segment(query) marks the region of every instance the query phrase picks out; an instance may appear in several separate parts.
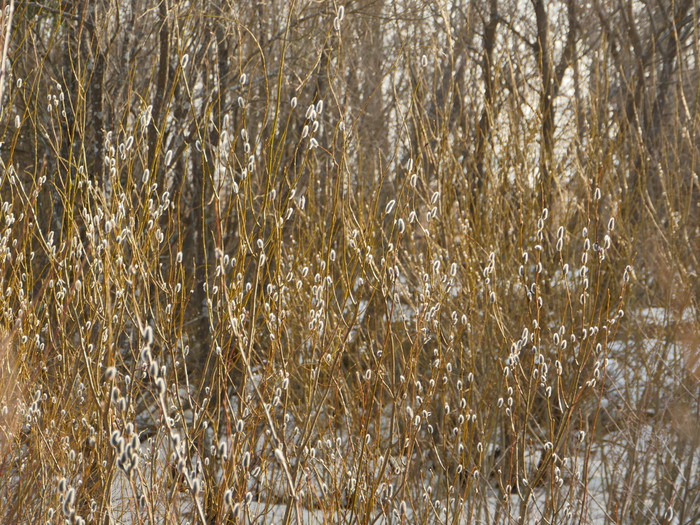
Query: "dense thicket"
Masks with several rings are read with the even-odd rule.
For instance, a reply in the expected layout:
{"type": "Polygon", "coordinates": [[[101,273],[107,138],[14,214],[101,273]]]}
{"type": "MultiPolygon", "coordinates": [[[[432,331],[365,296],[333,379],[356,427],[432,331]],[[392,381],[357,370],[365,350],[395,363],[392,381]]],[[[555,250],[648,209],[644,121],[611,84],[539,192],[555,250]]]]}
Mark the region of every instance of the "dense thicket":
{"type": "Polygon", "coordinates": [[[574,0],[366,0],[350,1],[4,0],[1,34],[4,71],[0,79],[0,291],[0,511],[5,521],[176,522],[186,519],[211,523],[298,520],[527,523],[543,517],[548,523],[694,523],[700,506],[699,371],[700,142],[699,7],[696,1],[574,0]]]}

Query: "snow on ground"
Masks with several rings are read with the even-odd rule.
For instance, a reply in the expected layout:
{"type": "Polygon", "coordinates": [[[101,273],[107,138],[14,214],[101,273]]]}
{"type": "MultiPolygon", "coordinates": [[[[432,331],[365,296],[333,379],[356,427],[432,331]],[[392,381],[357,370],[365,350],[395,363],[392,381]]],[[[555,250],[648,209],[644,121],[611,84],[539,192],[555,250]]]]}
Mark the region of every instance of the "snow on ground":
{"type": "MultiPolygon", "coordinates": [[[[597,435],[588,437],[594,441],[587,459],[584,455],[576,457],[561,470],[566,481],[565,491],[572,490],[571,522],[592,523],[615,523],[615,517],[610,515],[610,508],[633,505],[652,522],[660,515],[659,502],[637,495],[625,494],[624,488],[652,487],[667,463],[678,465],[696,477],[700,469],[700,455],[696,446],[691,457],[681,457],[668,423],[656,412],[666,412],[675,400],[671,397],[661,400],[665,403],[655,408],[644,404],[651,383],[657,389],[670,391],[677,386],[677,372],[686,357],[681,347],[670,340],[647,338],[640,341],[619,340],[608,343],[604,394],[601,400],[601,413],[597,435]],[[638,421],[637,425],[626,425],[630,420],[638,421]]],[[[249,477],[248,489],[252,496],[249,502],[239,502],[239,523],[282,523],[287,512],[288,495],[285,478],[268,440],[260,438],[254,449],[256,460],[265,462],[266,468],[249,477]]],[[[334,440],[313,442],[314,453],[324,458],[322,467],[306,469],[306,473],[298,479],[297,489],[309,494],[324,494],[336,483],[349,475],[343,453],[351,454],[352,444],[347,432],[338,434],[334,440]]],[[[483,519],[489,522],[517,523],[522,507],[521,496],[514,494],[504,501],[503,496],[491,486],[491,492],[484,497],[489,503],[475,517],[464,503],[461,519],[450,523],[473,523],[483,519]]],[[[161,435],[158,441],[151,440],[141,445],[141,475],[145,486],[158,488],[158,481],[166,478],[172,462],[169,440],[161,435]]],[[[137,510],[134,486],[121,472],[113,482],[111,517],[113,523],[128,525],[144,521],[148,515],[147,509],[137,510]]],[[[158,508],[150,509],[158,522],[196,522],[191,493],[184,487],[177,493],[153,493],[158,508]]],[[[430,517],[414,514],[411,508],[402,509],[406,514],[400,519],[397,505],[379,508],[369,517],[372,524],[407,523],[445,523],[445,508],[430,517]]],[[[673,316],[661,308],[647,308],[635,313],[633,318],[648,327],[668,326],[670,319],[680,323],[693,323],[698,313],[687,309],[673,316]]],[[[318,508],[310,508],[291,508],[292,524],[300,518],[301,523],[348,523],[359,518],[344,508],[331,517],[318,508]]],[[[547,488],[535,488],[528,509],[528,523],[537,523],[552,498],[547,488]]],[[[386,405],[379,425],[380,433],[388,432],[392,409],[386,405]]],[[[298,450],[289,460],[291,467],[296,461],[315,462],[298,450]]],[[[362,323],[365,305],[361,305],[357,325],[362,323]]],[[[380,466],[372,463],[367,467],[378,475],[380,466]]],[[[426,473],[427,485],[439,483],[432,477],[426,473]]],[[[679,483],[696,483],[681,476],[679,483]]],[[[292,421],[286,428],[291,430],[296,423],[292,421]]],[[[238,407],[238,399],[232,399],[232,404],[238,407]]]]}

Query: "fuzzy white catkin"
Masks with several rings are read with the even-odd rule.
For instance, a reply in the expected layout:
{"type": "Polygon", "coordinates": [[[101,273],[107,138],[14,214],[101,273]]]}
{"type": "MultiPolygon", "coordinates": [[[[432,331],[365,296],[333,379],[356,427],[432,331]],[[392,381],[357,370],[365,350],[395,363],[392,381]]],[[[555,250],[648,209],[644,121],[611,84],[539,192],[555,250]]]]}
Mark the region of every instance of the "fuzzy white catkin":
{"type": "Polygon", "coordinates": [[[399,218],[397,222],[398,232],[401,234],[403,234],[405,230],[405,223],[403,219],[401,218],[399,218]]]}
{"type": "Polygon", "coordinates": [[[276,448],[274,452],[276,458],[278,462],[282,465],[286,465],[285,456],[284,458],[284,453],[281,448],[276,448]]]}

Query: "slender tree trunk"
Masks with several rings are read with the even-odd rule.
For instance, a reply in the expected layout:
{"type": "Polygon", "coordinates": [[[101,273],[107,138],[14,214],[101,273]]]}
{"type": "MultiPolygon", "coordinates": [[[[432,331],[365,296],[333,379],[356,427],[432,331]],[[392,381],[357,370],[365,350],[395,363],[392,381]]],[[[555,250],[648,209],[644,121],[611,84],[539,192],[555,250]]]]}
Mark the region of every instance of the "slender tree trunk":
{"type": "Polygon", "coordinates": [[[160,0],[158,7],[159,29],[159,59],[153,103],[152,116],[148,131],[148,166],[151,170],[154,177],[158,180],[156,170],[157,165],[156,160],[156,156],[164,139],[162,131],[165,124],[165,117],[163,114],[163,105],[166,100],[166,90],[168,78],[169,64],[169,33],[167,0],[160,0]]]}
{"type": "Polygon", "coordinates": [[[475,157],[476,171],[473,191],[474,203],[483,190],[486,176],[485,169],[485,161],[486,149],[490,139],[494,108],[494,81],[492,68],[493,62],[493,56],[496,40],[496,35],[499,19],[497,0],[490,0],[490,11],[489,20],[484,29],[482,68],[484,81],[484,104],[478,124],[476,140],[475,157]]]}

